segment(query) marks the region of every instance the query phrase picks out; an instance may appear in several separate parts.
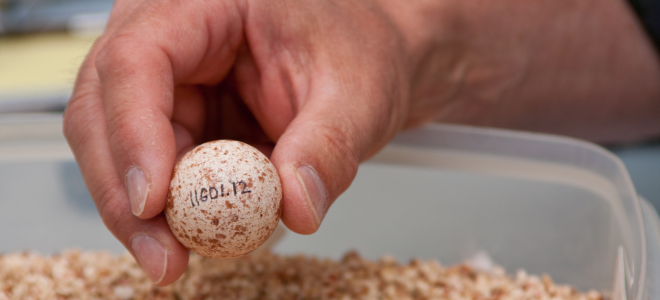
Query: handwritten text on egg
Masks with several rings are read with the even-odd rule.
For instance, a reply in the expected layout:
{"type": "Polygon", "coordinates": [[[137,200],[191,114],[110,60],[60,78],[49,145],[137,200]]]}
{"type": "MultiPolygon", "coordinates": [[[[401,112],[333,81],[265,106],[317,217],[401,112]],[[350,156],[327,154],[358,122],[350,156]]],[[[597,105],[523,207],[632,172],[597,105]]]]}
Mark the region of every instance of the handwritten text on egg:
{"type": "MultiPolygon", "coordinates": [[[[192,207],[199,206],[200,202],[206,202],[209,198],[213,200],[219,197],[223,197],[231,195],[231,190],[225,193],[224,184],[221,184],[219,190],[214,185],[208,188],[201,188],[199,191],[199,198],[198,195],[198,190],[194,190],[194,200],[193,197],[193,191],[190,192],[190,200],[192,207]]],[[[247,189],[247,184],[242,180],[237,182],[230,182],[233,186],[233,193],[235,197],[239,194],[244,194],[251,193],[251,191],[247,189]],[[238,190],[237,187],[242,186],[242,189],[238,190]]]]}

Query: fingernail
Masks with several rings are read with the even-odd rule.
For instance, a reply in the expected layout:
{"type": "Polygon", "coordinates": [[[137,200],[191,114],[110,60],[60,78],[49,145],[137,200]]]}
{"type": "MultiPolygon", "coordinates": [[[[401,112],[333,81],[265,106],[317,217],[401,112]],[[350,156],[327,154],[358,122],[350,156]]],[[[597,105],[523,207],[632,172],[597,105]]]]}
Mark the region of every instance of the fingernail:
{"type": "Polygon", "coordinates": [[[160,282],[164,278],[167,267],[167,252],[161,244],[155,239],[145,234],[139,234],[132,238],[131,247],[138,263],[143,269],[151,281],[156,284],[160,282]]]}
{"type": "Polygon", "coordinates": [[[324,217],[326,211],[327,193],[323,183],[314,169],[306,165],[302,165],[297,168],[297,176],[306,194],[307,200],[314,211],[319,225],[324,217]]]}
{"type": "Polygon", "coordinates": [[[143,172],[139,168],[135,167],[131,167],[126,174],[126,178],[128,194],[129,199],[131,207],[132,213],[137,216],[141,215],[143,211],[145,206],[146,200],[149,190],[149,186],[146,178],[143,172]]]}

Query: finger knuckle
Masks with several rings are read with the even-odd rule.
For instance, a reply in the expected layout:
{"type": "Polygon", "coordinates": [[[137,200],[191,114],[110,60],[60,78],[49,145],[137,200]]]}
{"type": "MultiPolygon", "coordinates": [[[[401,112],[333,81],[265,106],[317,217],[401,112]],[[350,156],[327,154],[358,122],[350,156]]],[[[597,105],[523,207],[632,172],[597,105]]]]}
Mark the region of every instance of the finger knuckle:
{"type": "Polygon", "coordinates": [[[142,116],[133,110],[126,108],[115,110],[114,114],[108,116],[107,122],[108,126],[107,130],[108,132],[108,137],[110,141],[135,141],[141,139],[138,120],[142,120],[142,116]]]}
{"type": "Polygon", "coordinates": [[[120,76],[125,70],[125,68],[131,68],[139,64],[139,57],[135,56],[136,50],[140,49],[140,44],[136,41],[136,37],[131,32],[123,32],[117,34],[107,41],[103,47],[98,53],[95,59],[95,65],[101,76],[105,74],[115,77],[120,76]]]}
{"type": "Polygon", "coordinates": [[[74,150],[77,149],[76,145],[80,144],[86,135],[81,134],[81,131],[88,130],[94,123],[98,121],[99,116],[102,116],[102,112],[96,111],[96,107],[94,105],[94,99],[95,95],[91,92],[77,92],[75,96],[71,98],[64,112],[62,128],[64,137],[74,150]]]}
{"type": "Polygon", "coordinates": [[[342,177],[352,180],[357,173],[360,159],[360,155],[356,140],[358,137],[356,133],[351,131],[350,126],[342,126],[326,124],[321,124],[317,133],[320,138],[323,139],[328,148],[329,152],[334,154],[336,158],[339,162],[338,165],[341,166],[342,177]]]}
{"type": "Polygon", "coordinates": [[[73,98],[69,103],[66,110],[64,111],[63,118],[63,122],[62,127],[63,133],[68,142],[71,143],[72,139],[76,137],[75,130],[81,122],[78,112],[75,110],[77,109],[73,102],[73,98]]]}

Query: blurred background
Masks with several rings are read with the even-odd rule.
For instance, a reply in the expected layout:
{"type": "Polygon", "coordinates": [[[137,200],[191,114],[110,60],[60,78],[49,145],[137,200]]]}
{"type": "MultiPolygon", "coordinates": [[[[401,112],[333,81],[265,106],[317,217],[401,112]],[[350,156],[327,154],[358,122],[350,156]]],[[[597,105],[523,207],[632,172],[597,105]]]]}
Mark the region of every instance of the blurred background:
{"type": "Polygon", "coordinates": [[[94,40],[102,31],[112,5],[111,0],[0,0],[0,112],[4,114],[11,113],[41,112],[48,111],[53,112],[62,111],[68,99],[78,66],[94,40]]]}
{"type": "MultiPolygon", "coordinates": [[[[36,122],[45,116],[57,118],[63,111],[69,98],[78,67],[92,43],[102,31],[112,6],[112,0],[0,0],[0,125],[18,122],[36,122]]],[[[632,177],[638,193],[650,201],[656,208],[660,208],[660,143],[656,142],[608,147],[624,161],[632,177]]],[[[0,144],[4,136],[12,136],[0,134],[0,144]]],[[[70,173],[76,173],[78,169],[74,168],[70,173]]]]}

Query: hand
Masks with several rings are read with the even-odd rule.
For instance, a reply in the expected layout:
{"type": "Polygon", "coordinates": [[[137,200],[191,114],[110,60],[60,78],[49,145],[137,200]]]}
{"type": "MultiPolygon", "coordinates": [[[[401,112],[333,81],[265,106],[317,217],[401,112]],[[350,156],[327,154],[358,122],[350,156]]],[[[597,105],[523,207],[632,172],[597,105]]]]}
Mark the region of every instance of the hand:
{"type": "Polygon", "coordinates": [[[188,252],[172,235],[162,214],[175,160],[195,145],[212,139],[229,138],[250,142],[269,155],[281,178],[284,194],[282,220],[294,232],[309,234],[317,230],[329,206],[352,182],[359,163],[382,147],[407,122],[408,56],[401,41],[401,35],[383,12],[373,4],[350,1],[314,1],[301,4],[278,1],[245,2],[241,1],[140,1],[117,1],[105,33],[95,44],[80,71],[73,95],[65,114],[65,132],[92,196],[106,225],[134,256],[153,282],[164,286],[177,279],[187,266],[188,252]]]}
{"type": "Polygon", "coordinates": [[[188,252],[171,234],[162,213],[175,160],[196,144],[219,138],[239,139],[255,145],[270,157],[280,175],[284,192],[282,222],[295,232],[309,234],[317,230],[332,202],[352,183],[358,164],[379,150],[399,130],[435,119],[446,121],[549,131],[602,140],[641,138],[660,133],[660,108],[658,104],[660,69],[655,53],[629,10],[617,0],[594,0],[578,5],[570,1],[418,1],[375,0],[267,1],[141,1],[117,0],[104,35],[98,39],[81,68],[71,100],[65,113],[65,132],[103,221],[157,284],[163,286],[175,281],[187,267],[188,252]]]}

